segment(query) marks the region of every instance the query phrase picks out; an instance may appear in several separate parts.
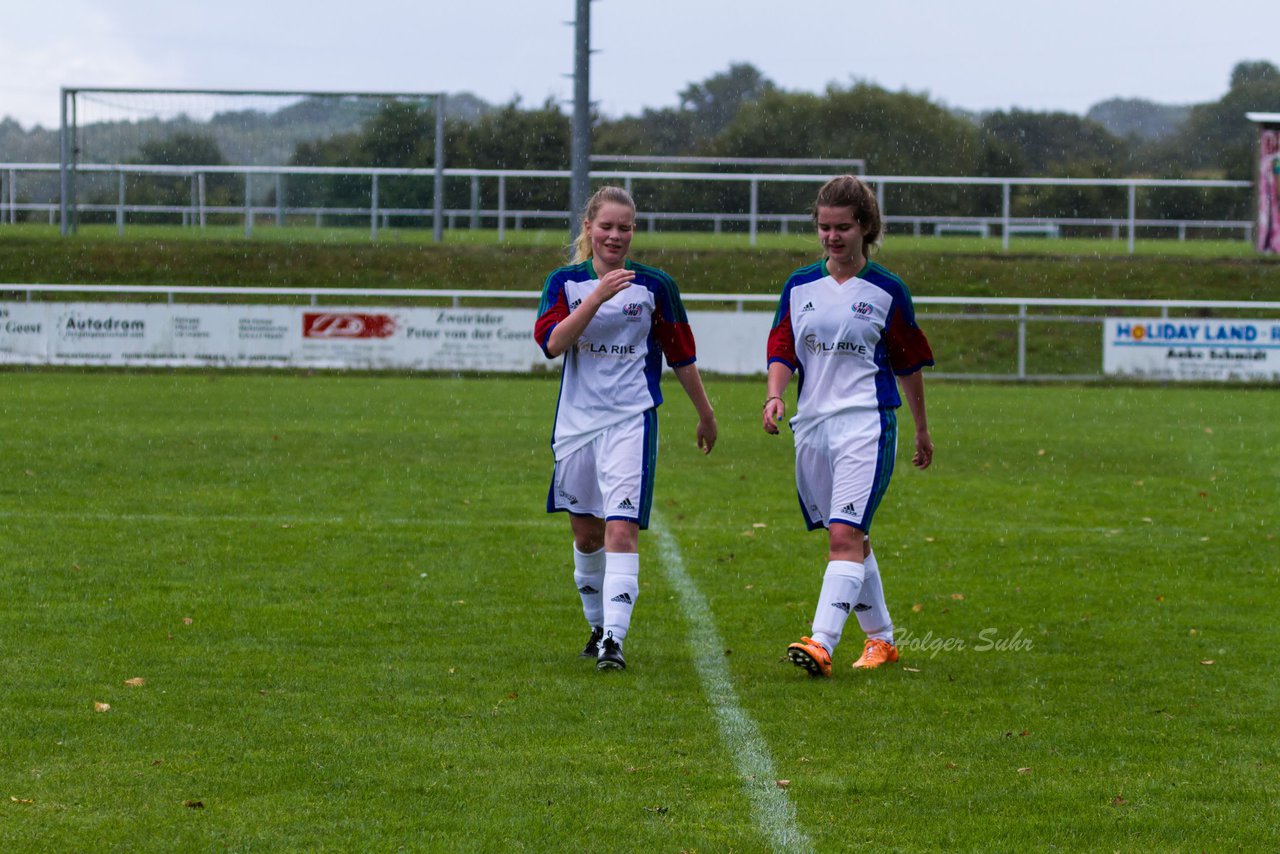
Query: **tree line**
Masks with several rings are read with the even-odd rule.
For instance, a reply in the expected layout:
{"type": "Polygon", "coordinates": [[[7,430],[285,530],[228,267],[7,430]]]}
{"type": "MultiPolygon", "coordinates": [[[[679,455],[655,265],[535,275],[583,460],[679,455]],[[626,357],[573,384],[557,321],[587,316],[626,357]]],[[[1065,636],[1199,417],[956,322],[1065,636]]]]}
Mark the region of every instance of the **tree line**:
{"type": "MultiPolygon", "coordinates": [[[[1251,111],[1280,111],[1280,69],[1267,62],[1240,62],[1233,70],[1227,91],[1219,101],[1181,109],[1178,123],[1158,134],[1119,130],[1145,110],[1148,122],[1158,106],[1142,102],[1108,102],[1104,121],[1068,113],[1013,110],[976,115],[949,109],[922,94],[890,91],[867,82],[828,86],[822,93],[784,92],[751,64],[738,64],[680,91],[678,105],[617,119],[595,118],[591,151],[602,154],[865,159],[872,174],[945,176],[1118,178],[1128,177],[1252,179],[1255,168],[1256,128],[1244,115],[1251,111]]],[[[446,164],[459,167],[506,169],[567,169],[570,149],[570,118],[551,100],[530,109],[515,101],[470,120],[448,120],[445,129],[446,164]]],[[[392,104],[351,134],[298,146],[292,164],[431,167],[434,147],[434,117],[410,104],[392,104]]],[[[644,210],[746,212],[749,202],[746,185],[714,182],[635,182],[637,204],[644,210]]],[[[1113,216],[1125,209],[1124,189],[1055,187],[1019,192],[1014,215],[1067,216],[1113,216]]],[[[1248,197],[1238,191],[1169,190],[1144,194],[1139,217],[1248,219],[1252,213],[1248,197]]],[[[990,214],[1000,209],[1000,188],[894,187],[887,207],[919,214],[990,214]]],[[[509,209],[561,210],[567,208],[567,186],[543,180],[507,181],[506,204],[509,209]]],[[[306,196],[305,204],[368,204],[368,181],[332,179],[289,190],[306,196]]],[[[813,188],[777,183],[761,186],[759,203],[762,211],[803,211],[813,188]]],[[[430,207],[430,182],[385,182],[380,188],[380,205],[400,207],[430,207]]],[[[467,185],[446,185],[446,207],[464,208],[471,204],[467,185]]],[[[481,207],[496,208],[496,186],[481,186],[481,207]]]]}

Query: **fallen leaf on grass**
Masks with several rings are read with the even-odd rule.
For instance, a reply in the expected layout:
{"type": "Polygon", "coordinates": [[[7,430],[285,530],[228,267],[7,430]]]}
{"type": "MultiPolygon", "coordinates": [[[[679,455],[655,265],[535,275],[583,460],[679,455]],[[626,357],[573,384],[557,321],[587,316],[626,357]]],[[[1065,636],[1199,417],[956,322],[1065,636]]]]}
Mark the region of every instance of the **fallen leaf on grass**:
{"type": "Polygon", "coordinates": [[[1032,768],[1028,766],[1028,767],[1017,768],[1017,773],[1022,774],[1027,774],[1031,772],[1032,768]]]}
{"type": "Polygon", "coordinates": [[[749,537],[754,537],[755,535],[754,530],[747,530],[743,532],[742,536],[749,537]]]}
{"type": "Polygon", "coordinates": [[[1030,734],[1029,730],[1025,729],[1018,733],[1019,737],[1025,737],[1030,735],[1030,734]]]}
{"type": "Polygon", "coordinates": [[[29,805],[34,803],[34,799],[30,799],[20,798],[14,796],[10,796],[10,800],[15,803],[29,805]]]}
{"type": "Polygon", "coordinates": [[[184,617],[182,621],[184,625],[188,625],[189,626],[193,624],[194,620],[190,616],[184,617]]]}
{"type": "Polygon", "coordinates": [[[1111,801],[1111,806],[1122,806],[1128,804],[1128,801],[1120,795],[1116,795],[1111,801]]]}
{"type": "Polygon", "coordinates": [[[103,713],[108,712],[111,708],[110,704],[103,702],[94,701],[94,712],[103,713]]]}
{"type": "Polygon", "coordinates": [[[1204,430],[1205,434],[1209,435],[1213,435],[1214,431],[1211,427],[1205,427],[1204,430]]]}
{"type": "Polygon", "coordinates": [[[661,815],[668,813],[668,807],[664,806],[656,806],[654,807],[644,807],[644,811],[650,812],[661,815]]]}
{"type": "Polygon", "coordinates": [[[911,610],[916,613],[923,612],[924,608],[923,604],[919,603],[912,604],[911,610]]]}
{"type": "Polygon", "coordinates": [[[901,668],[906,672],[919,673],[920,671],[918,668],[906,667],[901,668]]]}
{"type": "Polygon", "coordinates": [[[1213,665],[1217,662],[1214,660],[1201,660],[1199,663],[1202,665],[1213,665]]]}
{"type": "Polygon", "coordinates": [[[146,684],[146,680],[142,677],[135,677],[123,681],[125,685],[131,687],[141,687],[146,684]]]}
{"type": "Polygon", "coordinates": [[[948,769],[953,770],[957,769],[959,767],[956,763],[952,762],[948,762],[945,767],[948,769]]]}
{"type": "Polygon", "coordinates": [[[291,525],[287,523],[283,523],[279,526],[283,529],[287,529],[291,528],[291,525]]]}
{"type": "Polygon", "coordinates": [[[518,698],[518,693],[513,691],[506,694],[506,699],[510,700],[514,700],[518,698]]]}
{"type": "Polygon", "coordinates": [[[188,800],[183,803],[184,807],[192,809],[203,809],[204,805],[202,801],[198,800],[188,800]]]}
{"type": "Polygon", "coordinates": [[[951,593],[951,599],[956,600],[964,600],[965,598],[964,594],[960,593],[951,593]]]}
{"type": "Polygon", "coordinates": [[[789,779],[780,779],[775,781],[775,785],[780,789],[784,789],[788,788],[791,782],[789,779]]]}
{"type": "Polygon", "coordinates": [[[761,529],[767,527],[767,523],[756,522],[758,523],[753,523],[752,527],[755,529],[761,529]]]}

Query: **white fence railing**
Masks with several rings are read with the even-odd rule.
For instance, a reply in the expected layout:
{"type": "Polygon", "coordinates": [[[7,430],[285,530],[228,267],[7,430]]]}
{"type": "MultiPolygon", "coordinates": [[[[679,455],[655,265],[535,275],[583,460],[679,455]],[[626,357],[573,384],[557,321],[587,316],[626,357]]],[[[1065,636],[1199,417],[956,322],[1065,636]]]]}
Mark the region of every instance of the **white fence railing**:
{"type": "MultiPolygon", "coordinates": [[[[1275,319],[1280,317],[1280,301],[1103,299],[934,296],[916,296],[914,300],[923,327],[936,320],[1012,324],[1016,327],[1016,364],[1011,372],[958,372],[943,370],[930,372],[935,377],[992,380],[1060,380],[1083,381],[1102,379],[1102,373],[1039,373],[1028,370],[1028,340],[1033,328],[1049,324],[1086,324],[1099,327],[1098,353],[1101,354],[1101,328],[1109,317],[1171,318],[1171,311],[1181,315],[1228,312],[1275,319]]],[[[0,303],[11,293],[30,303],[45,294],[61,301],[76,297],[144,296],[173,305],[179,297],[223,298],[216,302],[268,297],[267,303],[306,301],[309,306],[339,310],[358,299],[360,305],[387,306],[445,306],[455,309],[497,304],[533,310],[540,298],[541,292],[467,289],[276,287],[227,287],[163,285],[25,284],[0,284],[0,303]]],[[[706,323],[729,323],[733,315],[752,314],[751,329],[756,332],[777,304],[778,296],[763,294],[698,294],[682,295],[692,314],[701,313],[706,323]]],[[[760,349],[760,372],[764,369],[763,348],[764,334],[745,342],[732,333],[714,336],[722,345],[760,349]]]]}
{"type": "MultiPolygon", "coordinates": [[[[569,170],[444,169],[444,180],[469,180],[472,204],[466,208],[390,208],[379,204],[379,181],[388,177],[434,179],[435,169],[248,166],[165,166],[118,164],[81,164],[75,168],[80,175],[116,175],[116,202],[76,203],[73,212],[114,214],[117,232],[123,234],[128,216],[146,213],[173,215],[189,226],[204,226],[211,215],[233,215],[242,219],[246,237],[253,233],[255,218],[270,217],[281,226],[291,217],[350,217],[368,218],[371,239],[396,219],[423,218],[476,228],[485,220],[496,224],[500,242],[509,224],[519,229],[529,220],[568,224],[568,210],[511,210],[507,205],[506,181],[519,178],[569,182],[569,170]],[[322,207],[287,205],[287,176],[362,176],[371,182],[368,207],[322,207]],[[136,204],[128,202],[126,177],[142,175],[179,177],[190,181],[191,202],[183,205],[136,204]],[[237,175],[244,179],[243,202],[235,206],[207,204],[204,181],[211,175],[237,175]],[[479,204],[481,181],[496,184],[497,206],[481,208],[479,204]],[[274,205],[255,202],[264,181],[272,182],[274,205]]],[[[1252,240],[1253,221],[1206,218],[1138,218],[1138,191],[1160,188],[1237,190],[1247,196],[1251,182],[1218,180],[1114,179],[865,175],[864,179],[875,187],[886,223],[911,227],[914,234],[971,233],[987,236],[998,230],[1005,250],[1014,234],[1060,235],[1064,228],[1109,228],[1114,238],[1124,233],[1132,253],[1138,229],[1171,229],[1184,241],[1189,230],[1239,231],[1245,241],[1252,240]],[[1106,217],[1014,216],[1012,202],[1014,189],[1043,187],[1112,188],[1125,190],[1127,201],[1125,212],[1106,217]],[[1001,209],[982,216],[925,214],[892,210],[886,205],[885,188],[913,185],[1001,188],[1001,209]]],[[[753,246],[762,225],[773,224],[785,232],[791,224],[803,227],[809,222],[808,214],[761,211],[758,192],[763,184],[788,183],[820,184],[830,176],[823,174],[593,170],[590,177],[620,183],[629,189],[638,182],[708,181],[747,184],[749,208],[742,213],[669,211],[640,212],[641,226],[654,230],[662,222],[708,222],[717,233],[728,223],[745,224],[753,246]]],[[[60,172],[59,164],[0,163],[0,223],[16,221],[18,212],[47,214],[51,224],[60,218],[60,201],[19,201],[20,176],[60,172]]]]}

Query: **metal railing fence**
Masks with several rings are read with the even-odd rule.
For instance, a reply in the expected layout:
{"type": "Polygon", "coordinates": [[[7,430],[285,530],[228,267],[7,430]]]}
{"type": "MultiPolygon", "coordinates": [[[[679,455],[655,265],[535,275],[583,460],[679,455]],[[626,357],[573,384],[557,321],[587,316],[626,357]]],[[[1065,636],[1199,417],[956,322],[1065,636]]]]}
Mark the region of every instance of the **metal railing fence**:
{"type": "MultiPolygon", "coordinates": [[[[117,176],[115,203],[76,204],[76,212],[114,214],[118,233],[122,234],[129,215],[164,214],[180,217],[185,226],[205,226],[210,216],[235,216],[242,219],[246,236],[252,235],[256,218],[272,217],[278,226],[295,217],[367,217],[372,240],[395,219],[429,219],[437,235],[447,222],[454,228],[461,220],[474,229],[486,219],[496,224],[499,241],[505,240],[508,223],[518,228],[531,219],[566,224],[572,214],[566,210],[516,210],[507,206],[507,181],[531,179],[568,183],[568,170],[444,169],[438,182],[465,179],[471,183],[471,206],[443,209],[438,186],[434,208],[387,207],[379,204],[379,182],[388,178],[437,179],[437,169],[421,168],[237,166],[170,166],[119,164],[81,164],[79,173],[117,176]],[[369,205],[339,207],[289,206],[285,179],[292,176],[359,176],[369,180],[369,205]],[[190,182],[190,204],[130,204],[127,198],[126,176],[174,176],[190,182]],[[210,176],[242,176],[242,202],[233,206],[208,203],[205,185],[210,176]],[[481,181],[496,185],[497,206],[482,208],[479,203],[481,181]],[[254,202],[264,177],[273,181],[274,204],[254,202]]],[[[968,231],[985,236],[998,229],[1005,251],[1015,233],[1038,233],[1055,237],[1064,228],[1109,228],[1116,239],[1124,231],[1129,252],[1133,253],[1138,228],[1169,229],[1185,240],[1189,229],[1240,231],[1243,239],[1252,239],[1253,222],[1240,220],[1137,217],[1138,192],[1150,188],[1248,191],[1251,182],[1220,180],[919,176],[866,175],[862,178],[875,188],[884,219],[888,224],[909,225],[917,235],[928,226],[934,233],[968,231]],[[1012,204],[1014,188],[1110,188],[1126,192],[1125,213],[1112,216],[1016,216],[1012,204]],[[979,216],[897,212],[886,207],[885,188],[906,186],[997,187],[1001,189],[1001,210],[979,216]]],[[[721,182],[747,185],[749,206],[744,213],[641,211],[639,221],[650,230],[663,222],[707,222],[718,233],[726,223],[745,223],[751,245],[756,245],[761,224],[776,224],[780,230],[810,222],[807,214],[761,211],[760,186],[767,184],[820,184],[830,177],[825,174],[592,170],[591,179],[620,183],[630,191],[637,182],[721,182]]],[[[17,212],[47,212],[52,223],[58,213],[58,202],[18,202],[19,175],[59,172],[59,164],[0,163],[0,223],[16,221],[17,212]]]]}

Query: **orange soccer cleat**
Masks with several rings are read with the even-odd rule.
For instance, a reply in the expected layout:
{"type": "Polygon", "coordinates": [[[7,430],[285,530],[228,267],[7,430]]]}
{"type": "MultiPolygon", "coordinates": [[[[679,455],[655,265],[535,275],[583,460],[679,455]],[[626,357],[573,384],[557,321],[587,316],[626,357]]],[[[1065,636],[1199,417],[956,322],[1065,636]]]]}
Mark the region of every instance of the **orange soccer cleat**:
{"type": "Polygon", "coordinates": [[[829,677],[831,673],[831,656],[821,644],[807,637],[802,637],[800,642],[791,644],[787,651],[787,656],[792,663],[805,669],[812,677],[829,677]]]}
{"type": "Polygon", "coordinates": [[[896,646],[886,641],[875,639],[866,639],[861,657],[851,664],[854,669],[872,669],[886,663],[897,662],[899,657],[896,646]]]}

